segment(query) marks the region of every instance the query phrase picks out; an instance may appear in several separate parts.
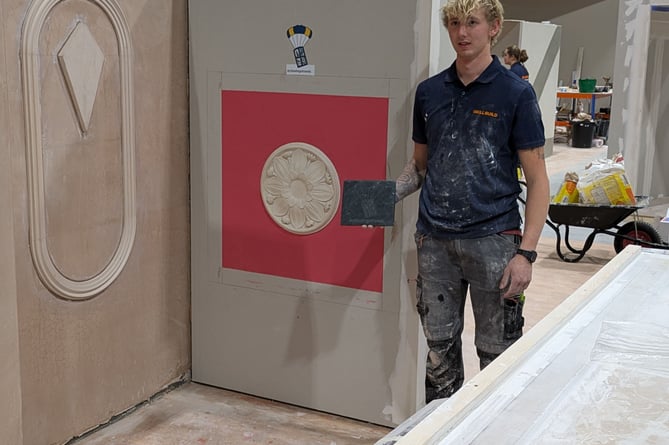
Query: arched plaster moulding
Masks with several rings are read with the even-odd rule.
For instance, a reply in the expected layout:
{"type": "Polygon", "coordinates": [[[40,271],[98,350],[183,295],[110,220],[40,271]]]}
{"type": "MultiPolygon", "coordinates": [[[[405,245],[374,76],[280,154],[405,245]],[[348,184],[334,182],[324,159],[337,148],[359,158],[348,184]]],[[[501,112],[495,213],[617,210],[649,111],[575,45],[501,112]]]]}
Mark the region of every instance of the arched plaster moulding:
{"type": "Polygon", "coordinates": [[[53,7],[63,0],[34,0],[28,8],[22,30],[20,54],[25,122],[27,169],[28,182],[30,251],[38,276],[47,288],[59,297],[71,300],[82,300],[90,298],[104,291],[118,276],[128,260],[134,241],[136,229],[136,209],[133,88],[131,72],[132,52],[130,35],[126,20],[116,0],[88,0],[100,8],[107,16],[112,24],[119,46],[119,67],[121,83],[121,109],[123,173],[123,220],[119,243],[110,261],[99,273],[87,280],[72,280],[61,273],[54,263],[48,249],[45,201],[42,135],[42,117],[40,101],[39,56],[39,37],[45,22],[53,7]]]}
{"type": "Polygon", "coordinates": [[[309,144],[301,142],[293,142],[278,147],[267,159],[263,168],[261,178],[261,192],[264,206],[269,215],[278,226],[294,234],[306,235],[321,231],[332,220],[338,208],[340,196],[340,184],[337,172],[332,162],[321,150],[309,144]]]}

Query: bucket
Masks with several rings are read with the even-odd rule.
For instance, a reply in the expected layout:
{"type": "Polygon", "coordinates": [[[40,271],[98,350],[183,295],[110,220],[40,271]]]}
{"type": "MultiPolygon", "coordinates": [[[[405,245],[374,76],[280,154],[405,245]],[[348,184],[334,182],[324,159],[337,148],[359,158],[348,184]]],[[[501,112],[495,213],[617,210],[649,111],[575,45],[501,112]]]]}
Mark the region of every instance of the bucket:
{"type": "Polygon", "coordinates": [[[591,148],[593,143],[597,127],[596,123],[592,121],[572,121],[572,147],[579,148],[591,148]]]}
{"type": "Polygon", "coordinates": [[[579,92],[595,92],[596,83],[596,79],[579,79],[578,84],[579,82],[579,92]]]}

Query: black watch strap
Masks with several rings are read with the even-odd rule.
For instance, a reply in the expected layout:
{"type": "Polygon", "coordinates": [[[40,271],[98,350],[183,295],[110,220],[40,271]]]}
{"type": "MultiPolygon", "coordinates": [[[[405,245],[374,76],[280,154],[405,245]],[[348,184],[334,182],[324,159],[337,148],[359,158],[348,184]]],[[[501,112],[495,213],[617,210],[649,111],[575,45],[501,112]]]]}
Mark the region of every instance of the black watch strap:
{"type": "Polygon", "coordinates": [[[526,250],[518,248],[516,252],[518,254],[526,258],[528,262],[532,264],[536,261],[537,257],[537,252],[535,251],[526,250]]]}

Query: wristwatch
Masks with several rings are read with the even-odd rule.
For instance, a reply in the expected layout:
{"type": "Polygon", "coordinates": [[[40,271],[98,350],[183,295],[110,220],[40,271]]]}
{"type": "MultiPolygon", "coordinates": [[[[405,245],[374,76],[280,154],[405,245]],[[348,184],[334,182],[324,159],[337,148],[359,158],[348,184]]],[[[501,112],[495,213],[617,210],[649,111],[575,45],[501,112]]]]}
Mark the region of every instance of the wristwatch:
{"type": "Polygon", "coordinates": [[[527,259],[528,262],[532,264],[536,261],[537,257],[537,252],[532,250],[526,250],[518,248],[516,252],[516,254],[520,255],[527,259]]]}

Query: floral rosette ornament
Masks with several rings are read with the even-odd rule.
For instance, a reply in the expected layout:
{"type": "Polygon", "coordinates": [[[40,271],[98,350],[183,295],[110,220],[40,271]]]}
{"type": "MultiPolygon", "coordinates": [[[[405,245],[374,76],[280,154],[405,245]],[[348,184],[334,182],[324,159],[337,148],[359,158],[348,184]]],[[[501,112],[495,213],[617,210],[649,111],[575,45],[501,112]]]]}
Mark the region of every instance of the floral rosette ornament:
{"type": "Polygon", "coordinates": [[[321,231],[333,218],[339,205],[340,193],[339,179],[333,164],[325,154],[315,147],[305,143],[293,142],[277,148],[268,158],[263,169],[261,180],[261,192],[265,208],[271,218],[282,228],[292,233],[305,235],[321,231]]]}

